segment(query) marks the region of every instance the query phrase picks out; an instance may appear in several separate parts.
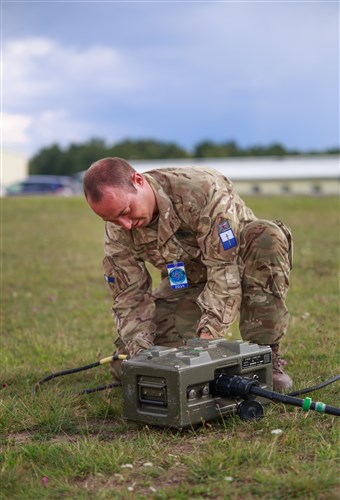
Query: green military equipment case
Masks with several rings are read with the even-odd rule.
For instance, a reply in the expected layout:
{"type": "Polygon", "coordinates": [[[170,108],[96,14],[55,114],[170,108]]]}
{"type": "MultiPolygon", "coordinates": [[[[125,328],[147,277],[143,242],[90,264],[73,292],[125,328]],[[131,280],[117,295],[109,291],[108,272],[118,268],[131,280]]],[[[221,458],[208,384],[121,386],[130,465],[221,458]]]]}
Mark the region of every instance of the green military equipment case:
{"type": "MultiPolygon", "coordinates": [[[[272,390],[272,364],[270,347],[238,341],[229,342],[223,339],[208,341],[194,338],[183,348],[171,348],[155,346],[122,363],[123,376],[122,381],[124,414],[125,418],[147,424],[178,428],[183,428],[235,412],[242,400],[238,398],[213,397],[210,385],[219,375],[235,375],[258,380],[260,387],[272,390]]],[[[269,401],[257,398],[263,405],[269,401]]]]}

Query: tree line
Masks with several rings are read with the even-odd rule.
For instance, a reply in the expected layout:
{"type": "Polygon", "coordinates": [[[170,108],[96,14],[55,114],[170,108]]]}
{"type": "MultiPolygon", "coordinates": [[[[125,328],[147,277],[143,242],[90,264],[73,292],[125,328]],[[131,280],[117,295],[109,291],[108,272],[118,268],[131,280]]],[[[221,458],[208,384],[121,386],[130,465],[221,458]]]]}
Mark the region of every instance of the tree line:
{"type": "Polygon", "coordinates": [[[228,141],[219,143],[207,140],[198,143],[191,152],[173,142],[165,142],[154,140],[125,140],[109,146],[102,139],[93,139],[82,144],[72,144],[64,150],[57,144],[42,149],[29,160],[29,174],[61,175],[72,175],[87,169],[95,161],[104,157],[119,157],[130,160],[201,158],[242,157],[267,156],[282,157],[286,155],[315,154],[339,154],[340,150],[336,148],[319,151],[304,151],[290,150],[278,143],[274,143],[267,146],[254,146],[242,148],[234,141],[228,141]]]}

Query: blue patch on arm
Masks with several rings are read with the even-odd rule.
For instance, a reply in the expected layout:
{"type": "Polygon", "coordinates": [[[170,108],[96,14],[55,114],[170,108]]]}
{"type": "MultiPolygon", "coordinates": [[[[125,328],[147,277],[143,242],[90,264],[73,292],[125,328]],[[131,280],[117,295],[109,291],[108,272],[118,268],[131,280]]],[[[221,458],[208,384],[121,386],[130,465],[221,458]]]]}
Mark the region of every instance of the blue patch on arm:
{"type": "Polygon", "coordinates": [[[236,246],[237,246],[237,241],[232,229],[230,227],[226,229],[223,229],[225,230],[219,232],[220,239],[222,243],[224,250],[228,250],[236,246]]]}

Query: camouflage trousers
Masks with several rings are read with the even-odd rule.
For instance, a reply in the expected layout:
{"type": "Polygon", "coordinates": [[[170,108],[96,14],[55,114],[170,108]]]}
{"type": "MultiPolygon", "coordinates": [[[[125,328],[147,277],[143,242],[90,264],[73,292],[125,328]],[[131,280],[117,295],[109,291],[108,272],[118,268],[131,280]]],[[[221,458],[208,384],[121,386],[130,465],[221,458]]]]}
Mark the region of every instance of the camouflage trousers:
{"type": "MultiPolygon", "coordinates": [[[[242,297],[239,315],[240,319],[239,328],[243,340],[269,345],[279,342],[286,331],[288,326],[289,316],[285,301],[289,285],[289,277],[292,266],[292,236],[289,228],[280,221],[257,220],[247,224],[240,234],[238,265],[241,279],[242,297]]],[[[178,347],[184,344],[189,339],[197,336],[196,329],[201,316],[201,310],[195,301],[204,288],[205,284],[191,285],[188,288],[176,291],[170,288],[168,279],[164,279],[154,293],[156,312],[154,320],[156,324],[156,336],[153,344],[174,347],[178,347]]],[[[122,343],[118,340],[116,344],[120,352],[124,350],[122,343]]],[[[222,336],[227,332],[220,332],[222,336]]]]}

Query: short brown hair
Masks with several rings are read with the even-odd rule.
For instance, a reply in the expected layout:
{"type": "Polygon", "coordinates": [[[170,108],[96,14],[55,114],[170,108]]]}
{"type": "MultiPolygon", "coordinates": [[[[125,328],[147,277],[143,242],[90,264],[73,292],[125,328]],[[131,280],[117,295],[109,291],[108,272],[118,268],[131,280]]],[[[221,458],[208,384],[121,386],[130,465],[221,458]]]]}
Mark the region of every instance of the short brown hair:
{"type": "Polygon", "coordinates": [[[97,203],[101,201],[105,187],[118,187],[130,190],[136,190],[132,181],[132,176],[135,171],[133,167],[128,162],[123,159],[114,157],[103,158],[92,164],[85,174],[83,181],[83,185],[85,197],[95,203],[97,203]]]}

